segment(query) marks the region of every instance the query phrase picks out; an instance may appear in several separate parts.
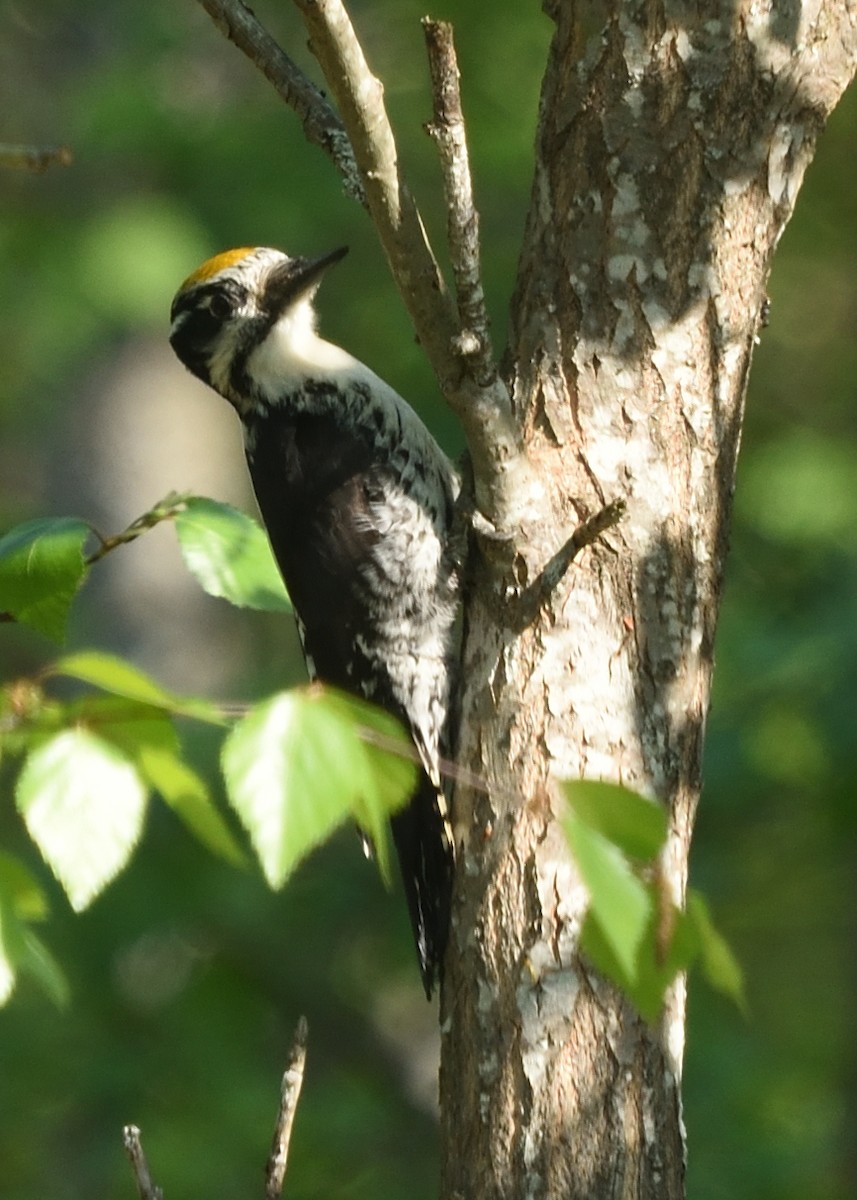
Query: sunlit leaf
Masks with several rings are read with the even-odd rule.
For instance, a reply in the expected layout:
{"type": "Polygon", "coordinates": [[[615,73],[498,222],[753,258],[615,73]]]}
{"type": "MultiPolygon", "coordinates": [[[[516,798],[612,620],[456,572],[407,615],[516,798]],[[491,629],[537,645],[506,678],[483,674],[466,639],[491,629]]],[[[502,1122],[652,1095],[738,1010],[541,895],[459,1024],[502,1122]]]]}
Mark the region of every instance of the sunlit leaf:
{"type": "Polygon", "coordinates": [[[205,781],[173,751],[152,746],[145,746],[140,749],[137,760],[142,775],[199,841],[215,854],[238,866],[246,864],[246,856],[212,800],[205,781]]]}
{"type": "Polygon", "coordinates": [[[125,865],[139,837],[145,812],[146,788],[132,763],[112,745],[84,730],[74,729],[57,735],[29,755],[19,776],[15,796],[29,833],[66,892],[74,910],[82,911],[125,865]]]}
{"type": "Polygon", "coordinates": [[[215,706],[200,698],[179,696],[163,688],[137,667],[118,657],[98,651],[87,651],[64,656],[51,666],[50,674],[66,676],[89,683],[115,695],[156,707],[177,715],[183,715],[222,725],[223,720],[215,706]]]}
{"type": "Polygon", "coordinates": [[[180,745],[178,734],[170,713],[156,706],[117,695],[89,693],[65,704],[60,714],[63,718],[63,728],[72,725],[84,728],[111,743],[134,761],[143,749],[151,747],[166,752],[179,753],[180,745]]]}
{"type": "Polygon", "coordinates": [[[87,523],[71,518],[47,518],[30,521],[16,527],[0,539],[0,611],[10,612],[16,620],[59,642],[64,641],[70,606],[86,574],[83,546],[91,531],[87,523]]]}
{"type": "Polygon", "coordinates": [[[563,786],[569,804],[588,827],[598,831],[629,856],[644,860],[655,859],[663,844],[668,830],[665,810],[656,803],[622,786],[607,782],[584,780],[566,781],[563,786]]]}
{"type": "Polygon", "coordinates": [[[660,1016],[667,989],[680,972],[688,970],[699,961],[709,983],[734,1001],[742,1011],[746,1012],[741,969],[728,945],[712,924],[705,901],[698,893],[692,890],[688,892],[686,912],[672,907],[672,929],[669,943],[664,954],[654,919],[647,925],[636,956],[633,972],[628,972],[624,964],[619,961],[599,922],[588,913],[581,936],[581,949],[601,973],[622,989],[644,1018],[653,1023],[660,1016]]]}
{"type": "Polygon", "coordinates": [[[353,735],[317,704],[308,704],[305,692],[284,693],[254,708],[234,729],[225,742],[222,760],[228,795],[249,835],[270,885],[279,887],[305,854],[327,837],[349,815],[356,756],[353,735]]]}
{"type": "Polygon", "coordinates": [[[730,947],[714,925],[706,902],[699,892],[691,889],[687,898],[687,914],[688,920],[697,938],[701,965],[708,982],[715,988],[733,1000],[743,1012],[747,1011],[742,970],[730,947]]]}
{"type": "Polygon", "coordinates": [[[70,989],[65,975],[56,959],[44,943],[28,926],[24,925],[22,929],[21,950],[18,962],[21,972],[27,974],[35,981],[58,1008],[64,1008],[68,1005],[70,989]]]}
{"type": "Polygon", "coordinates": [[[15,911],[15,902],[0,885],[0,1005],[4,1004],[10,997],[20,974],[29,974],[58,1007],[64,1007],[68,1000],[68,984],[60,967],[47,948],[15,911]]]}
{"type": "Polygon", "coordinates": [[[196,497],[189,499],[175,521],[180,547],[188,568],[206,592],[238,606],[273,611],[291,611],[291,606],[265,533],[256,521],[233,507],[210,499],[196,497]]]}
{"type": "Polygon", "coordinates": [[[589,912],[591,919],[597,922],[604,939],[610,948],[628,981],[635,980],[637,955],[653,910],[651,897],[642,882],[637,878],[622,851],[599,832],[588,825],[571,809],[563,815],[563,824],[576,864],[589,893],[590,901],[589,912]]]}
{"type": "MultiPolygon", "coordinates": [[[[223,765],[229,798],[244,823],[270,884],[279,887],[302,858],[351,815],[379,842],[379,864],[384,871],[387,858],[383,821],[393,805],[402,802],[407,781],[413,779],[413,765],[361,740],[357,716],[349,701],[335,693],[304,689],[278,695],[254,709],[230,734],[224,746],[223,765]]],[[[396,727],[380,718],[377,723],[395,739],[396,727]]]]}
{"type": "Polygon", "coordinates": [[[417,774],[414,745],[398,721],[372,704],[328,688],[325,693],[325,702],[333,713],[342,713],[343,719],[354,725],[361,744],[368,775],[365,786],[354,791],[353,815],[358,824],[371,840],[381,876],[388,885],[391,879],[391,851],[389,829],[389,817],[409,800],[415,789],[417,774]]]}

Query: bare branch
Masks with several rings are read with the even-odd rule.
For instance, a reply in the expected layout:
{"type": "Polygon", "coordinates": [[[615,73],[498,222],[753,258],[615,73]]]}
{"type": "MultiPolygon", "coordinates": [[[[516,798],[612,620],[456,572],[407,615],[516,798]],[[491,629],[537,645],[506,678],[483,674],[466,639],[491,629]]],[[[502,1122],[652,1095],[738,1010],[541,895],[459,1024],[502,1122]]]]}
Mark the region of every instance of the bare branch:
{"type": "Polygon", "coordinates": [[[140,1200],[163,1200],[163,1191],[153,1183],[142,1147],[139,1127],[128,1125],[123,1128],[123,1144],[133,1170],[140,1200]]]}
{"type": "Polygon", "coordinates": [[[67,146],[49,147],[39,147],[19,145],[0,144],[0,166],[12,169],[25,170],[37,173],[45,172],[51,165],[68,166],[74,161],[70,150],[67,146]]]}
{"type": "Polygon", "coordinates": [[[460,78],[451,23],[424,18],[422,22],[428,54],[432,84],[434,119],[425,128],[437,145],[442,169],[447,212],[447,233],[461,325],[457,346],[462,356],[471,359],[471,371],[480,383],[488,385],[496,379],[497,372],[493,357],[480,267],[479,218],[474,202],[465,126],[460,95],[460,78]]]}
{"type": "MultiPolygon", "coordinates": [[[[491,366],[486,331],[484,352],[470,325],[487,330],[487,322],[467,321],[464,331],[428,240],[414,198],[400,176],[396,146],[384,104],[382,83],[372,75],[341,0],[295,0],[309,33],[310,43],[341,113],[341,121],[318,90],[270,37],[242,0],[198,0],[220,28],[259,67],[301,119],[308,139],[324,149],[344,178],[346,189],[368,207],[398,288],[443,393],[462,424],[471,454],[477,507],[498,531],[517,524],[528,494],[527,473],[507,389],[491,366]]],[[[477,312],[474,289],[459,285],[461,295],[469,298],[463,311],[477,312]]]]}
{"type": "Polygon", "coordinates": [[[280,1200],[287,1163],[292,1126],[302,1086],[306,1056],[308,1029],[305,1017],[301,1016],[298,1021],[288,1064],[282,1079],[280,1103],[271,1152],[266,1167],[265,1200],[280,1200]]]}
{"type": "Polygon", "coordinates": [[[385,251],[395,281],[442,390],[462,424],[472,457],[477,505],[495,527],[503,528],[515,520],[528,492],[518,432],[513,418],[507,389],[495,374],[493,381],[477,378],[462,350],[467,348],[457,313],[427,239],[417,206],[399,171],[395,140],[384,104],[382,83],[372,75],[342,0],[295,0],[309,32],[311,46],[335,97],[350,138],[367,195],[369,210],[385,251]]]}
{"type": "Polygon", "coordinates": [[[300,118],[307,140],[320,147],[330,158],[342,177],[346,193],[365,206],[366,200],[357,170],[348,136],[339,117],[316,86],[274,40],[242,0],[199,0],[222,33],[245,53],[272,84],[282,98],[300,118]]]}
{"type": "Polygon", "coordinates": [[[310,46],[335,97],[350,138],[367,195],[369,208],[395,279],[405,301],[419,337],[433,365],[445,393],[454,390],[461,372],[449,348],[459,329],[454,307],[427,238],[415,201],[399,173],[397,149],[383,98],[383,86],[369,69],[349,17],[340,0],[295,0],[310,34],[310,46]]]}
{"type": "Polygon", "coordinates": [[[92,566],[120,545],[128,544],[163,521],[175,518],[185,507],[190,495],[171,492],[149,510],[133,521],[127,528],[115,535],[102,535],[93,525],[89,526],[100,543],[99,547],[84,559],[85,566],[92,566]]]}

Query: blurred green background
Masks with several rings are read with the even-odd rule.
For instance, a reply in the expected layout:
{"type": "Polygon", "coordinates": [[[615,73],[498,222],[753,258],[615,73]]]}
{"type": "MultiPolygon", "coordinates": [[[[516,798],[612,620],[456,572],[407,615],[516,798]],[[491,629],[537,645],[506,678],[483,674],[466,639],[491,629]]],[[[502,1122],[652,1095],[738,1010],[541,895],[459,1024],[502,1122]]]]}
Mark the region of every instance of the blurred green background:
{"type": "MultiPolygon", "coordinates": [[[[857,1194],[857,1061],[855,943],[857,784],[852,766],[857,684],[857,216],[854,174],[857,97],[852,91],[833,117],[780,250],[770,288],[774,308],[752,374],[693,875],[746,967],[750,1021],[693,980],[686,1074],[690,1196],[696,1200],[843,1200],[857,1194]]],[[[74,513],[115,532],[170,489],[198,490],[251,507],[233,415],[180,370],[165,342],[170,299],[178,283],[204,256],[231,245],[266,243],[315,254],[347,241],[352,255],[327,280],[320,299],[325,332],[374,365],[422,410],[451,453],[459,446],[387,277],[369,224],[271,89],[191,0],[154,0],[146,5],[3,0],[0,4],[0,141],[70,144],[75,165],[40,176],[0,173],[0,529],[34,515],[74,513]]],[[[402,902],[389,899],[348,831],[310,860],[282,895],[270,895],[259,878],[212,862],[160,806],[153,806],[134,866],[84,915],[73,918],[58,891],[46,936],[72,975],[73,1008],[60,1014],[26,982],[0,1017],[0,1195],[6,1200],[134,1195],[119,1136],[125,1121],[139,1122],[158,1179],[171,1196],[248,1194],[261,1180],[283,1062],[297,1015],[307,1013],[311,1034],[308,1074],[293,1143],[287,1194],[426,1199],[437,1194],[437,1140],[432,1097],[437,1048],[433,1009],[422,999],[402,902]]],[[[173,687],[226,699],[258,697],[303,676],[290,622],[235,613],[202,595],[181,569],[171,530],[162,528],[100,564],[74,615],[71,644],[120,651],[173,687]]],[[[535,107],[550,25],[534,5],[501,5],[486,22],[483,6],[462,1],[435,14],[455,19],[483,225],[487,284],[500,343],[528,196],[535,107]]],[[[418,3],[354,4],[353,10],[400,132],[404,160],[438,244],[442,227],[434,152],[419,128],[429,113],[418,3]]],[[[38,636],[7,626],[0,637],[1,677],[34,671],[53,651],[38,636]]],[[[305,37],[288,5],[266,5],[259,14],[311,71],[305,37]]],[[[8,768],[1,777],[0,839],[34,859],[11,812],[8,768]]],[[[192,726],[183,731],[196,761],[211,770],[215,746],[192,726]]]]}

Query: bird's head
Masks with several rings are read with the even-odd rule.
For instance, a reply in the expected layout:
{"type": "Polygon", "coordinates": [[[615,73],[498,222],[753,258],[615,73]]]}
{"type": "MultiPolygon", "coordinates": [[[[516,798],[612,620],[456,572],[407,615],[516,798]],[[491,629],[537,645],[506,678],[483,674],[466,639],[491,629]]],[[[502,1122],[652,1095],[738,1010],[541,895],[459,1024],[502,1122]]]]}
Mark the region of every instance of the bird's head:
{"type": "Polygon", "coordinates": [[[240,413],[256,389],[247,367],[251,355],[266,343],[273,330],[278,329],[281,352],[287,353],[292,342],[297,349],[303,341],[314,336],[314,314],[311,302],[326,268],[341,259],[348,251],[344,246],[318,258],[291,257],[275,249],[246,247],[227,251],[207,260],[183,282],[172,303],[170,343],[178,357],[191,372],[231,401],[240,413]]]}

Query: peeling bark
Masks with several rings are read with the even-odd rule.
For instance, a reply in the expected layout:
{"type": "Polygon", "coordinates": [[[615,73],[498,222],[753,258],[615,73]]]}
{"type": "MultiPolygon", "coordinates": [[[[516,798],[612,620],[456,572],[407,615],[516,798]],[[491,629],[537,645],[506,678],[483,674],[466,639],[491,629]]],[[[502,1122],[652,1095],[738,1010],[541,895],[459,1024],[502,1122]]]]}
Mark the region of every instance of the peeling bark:
{"type": "Polygon", "coordinates": [[[683,1197],[684,1153],[680,1091],[685,983],[674,986],[659,1029],[651,1029],[575,953],[586,899],[554,817],[553,776],[615,780],[660,800],[670,813],[670,836],[662,867],[675,900],[684,895],[690,835],[700,788],[701,756],[746,383],[771,261],[825,120],[856,68],[857,10],[847,2],[690,4],[613,2],[583,9],[568,0],[545,5],[556,26],[542,95],[534,180],[504,373],[535,481],[517,505],[514,540],[475,547],[467,617],[459,761],[494,785],[489,796],[458,787],[455,810],[462,851],[442,1008],[441,1106],[445,1154],[442,1195],[451,1197],[683,1197]],[[576,560],[536,619],[520,627],[519,599],[581,519],[619,496],[629,504],[626,519],[576,560]]]}

